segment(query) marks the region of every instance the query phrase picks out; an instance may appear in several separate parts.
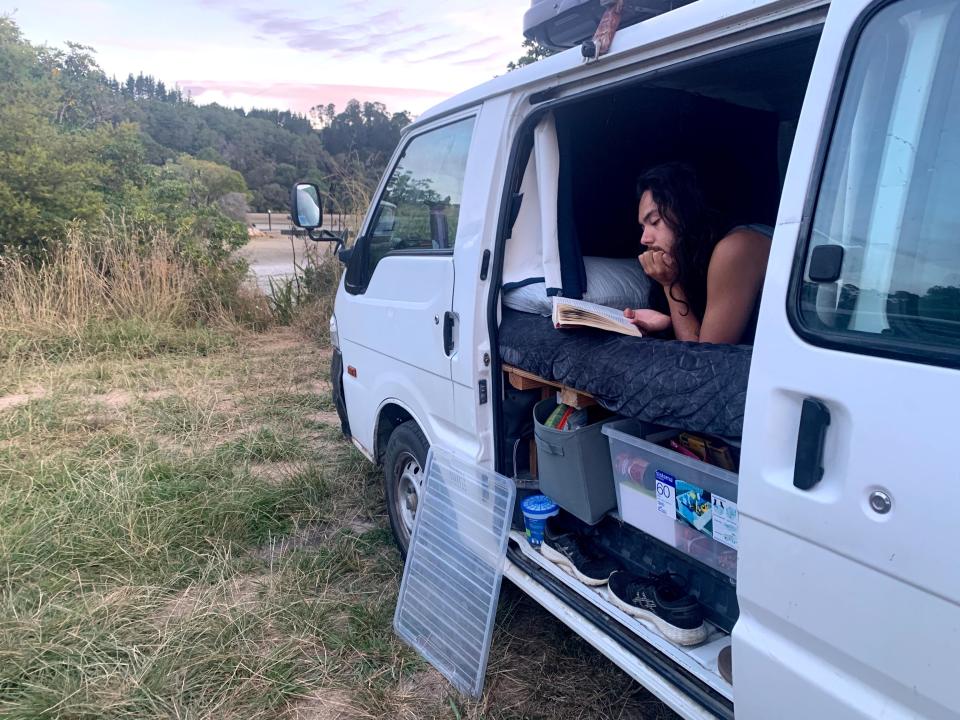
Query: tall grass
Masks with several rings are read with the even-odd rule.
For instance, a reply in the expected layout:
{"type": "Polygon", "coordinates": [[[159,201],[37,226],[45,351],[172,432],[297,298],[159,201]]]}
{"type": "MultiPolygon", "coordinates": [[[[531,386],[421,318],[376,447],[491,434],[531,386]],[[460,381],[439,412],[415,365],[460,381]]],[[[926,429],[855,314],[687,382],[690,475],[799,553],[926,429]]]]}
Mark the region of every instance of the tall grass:
{"type": "MultiPolygon", "coordinates": [[[[272,301],[275,317],[288,319],[281,324],[292,324],[324,345],[329,342],[329,319],[333,313],[335,300],[344,268],[338,258],[334,247],[327,243],[318,243],[305,254],[303,265],[296,268],[297,277],[285,284],[272,289],[272,301]]],[[[359,168],[359,160],[354,159],[353,163],[340,167],[331,181],[339,185],[341,201],[331,200],[332,210],[348,219],[344,228],[345,246],[349,247],[354,240],[371,201],[371,191],[359,168]]]]}
{"type": "Polygon", "coordinates": [[[250,303],[239,296],[241,269],[222,263],[202,263],[184,256],[175,238],[161,231],[150,234],[148,242],[139,242],[118,225],[107,224],[97,231],[79,228],[71,230],[65,243],[51,251],[40,264],[18,256],[0,258],[0,360],[39,356],[54,360],[118,351],[140,356],[172,351],[204,351],[223,342],[223,330],[234,322],[234,310],[250,303]]]}

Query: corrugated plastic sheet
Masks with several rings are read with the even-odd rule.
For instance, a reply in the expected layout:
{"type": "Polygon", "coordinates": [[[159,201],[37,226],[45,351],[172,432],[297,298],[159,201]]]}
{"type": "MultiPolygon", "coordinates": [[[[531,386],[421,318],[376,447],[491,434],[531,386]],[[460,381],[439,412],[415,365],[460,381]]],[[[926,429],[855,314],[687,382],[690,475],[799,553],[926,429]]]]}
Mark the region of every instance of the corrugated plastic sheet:
{"type": "Polygon", "coordinates": [[[496,612],[516,491],[513,481],[492,471],[485,470],[444,450],[431,448],[393,623],[398,635],[412,646],[462,693],[478,698],[482,692],[496,612]]]}

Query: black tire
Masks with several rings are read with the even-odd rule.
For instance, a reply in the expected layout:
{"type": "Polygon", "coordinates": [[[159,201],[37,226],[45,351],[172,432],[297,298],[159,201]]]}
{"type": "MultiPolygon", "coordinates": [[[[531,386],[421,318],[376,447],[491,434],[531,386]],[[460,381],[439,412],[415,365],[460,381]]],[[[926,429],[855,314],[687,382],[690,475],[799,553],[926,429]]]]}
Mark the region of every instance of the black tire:
{"type": "Polygon", "coordinates": [[[384,458],[384,486],[387,509],[393,535],[404,559],[409,545],[413,519],[415,515],[418,498],[417,493],[422,482],[429,448],[429,443],[418,426],[413,420],[400,425],[394,430],[389,438],[384,458]],[[416,483],[418,474],[420,484],[416,483]]]}

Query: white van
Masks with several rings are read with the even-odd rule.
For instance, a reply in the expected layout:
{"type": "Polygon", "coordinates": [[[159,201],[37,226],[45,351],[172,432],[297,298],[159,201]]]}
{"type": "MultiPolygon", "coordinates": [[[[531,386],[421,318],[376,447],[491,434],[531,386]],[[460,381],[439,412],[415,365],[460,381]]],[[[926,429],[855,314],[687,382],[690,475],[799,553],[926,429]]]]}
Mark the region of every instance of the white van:
{"type": "Polygon", "coordinates": [[[383,466],[389,518],[401,549],[409,543],[428,447],[443,447],[525,485],[537,475],[528,422],[533,406],[556,389],[572,402],[593,400],[624,418],[723,438],[741,451],[736,502],[739,518],[735,573],[700,564],[610,511],[589,532],[622,562],[678,573],[701,595],[710,624],[710,651],[669,642],[649,628],[637,628],[535,559],[513,535],[504,575],[685,718],[955,718],[960,716],[960,534],[955,503],[960,496],[960,471],[948,457],[956,443],[960,399],[960,0],[699,0],[619,30],[608,56],[586,63],[576,47],[481,85],[426,112],[404,134],[353,248],[341,252],[347,266],[331,320],[334,388],[344,430],[367,458],[383,466]],[[634,180],[646,167],[673,158],[697,164],[741,221],[775,225],[754,346],[709,346],[633,337],[634,358],[587,343],[561,353],[547,341],[551,320],[505,306],[509,290],[542,283],[557,294],[579,296],[588,284],[583,257],[635,258],[639,235],[634,180]],[[732,643],[733,681],[721,674],[715,650],[732,643]]]}

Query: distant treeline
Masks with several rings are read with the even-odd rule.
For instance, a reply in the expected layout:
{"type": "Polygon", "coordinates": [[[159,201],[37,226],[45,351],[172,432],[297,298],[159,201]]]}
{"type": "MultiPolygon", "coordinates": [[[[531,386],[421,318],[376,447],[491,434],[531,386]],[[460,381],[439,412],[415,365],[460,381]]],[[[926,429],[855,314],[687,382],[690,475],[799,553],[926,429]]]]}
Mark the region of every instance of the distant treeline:
{"type": "Polygon", "coordinates": [[[304,179],[317,182],[342,206],[352,200],[336,180],[345,176],[362,180],[367,187],[375,184],[403,129],[412,120],[407,112],[389,114],[382,103],[350,101],[340,113],[332,104],[315,106],[311,117],[285,110],[226,108],[216,104],[197,106],[178,88],[169,89],[151,76],[140,74],[121,83],[114,78],[106,82],[114,94],[134,102],[126,104],[127,119],[139,124],[148,146],[150,162],[158,164],[178,153],[188,153],[198,158],[227,165],[243,175],[251,194],[251,208],[256,211],[286,208],[291,183],[304,179]]]}
{"type": "Polygon", "coordinates": [[[28,43],[12,19],[0,18],[0,253],[15,247],[37,255],[48,242],[64,237],[70,223],[120,215],[142,225],[161,226],[179,235],[195,237],[222,251],[241,242],[247,236],[241,221],[246,210],[285,210],[291,183],[303,178],[320,183],[336,205],[349,206],[357,182],[368,188],[374,184],[410,117],[407,113],[388,113],[382,104],[351,101],[340,113],[331,105],[318,105],[309,117],[286,111],[229,109],[218,105],[197,106],[179,87],[170,87],[149,75],[130,76],[123,82],[107,77],[95,60],[92,48],[69,42],[63,50],[28,43]]]}

